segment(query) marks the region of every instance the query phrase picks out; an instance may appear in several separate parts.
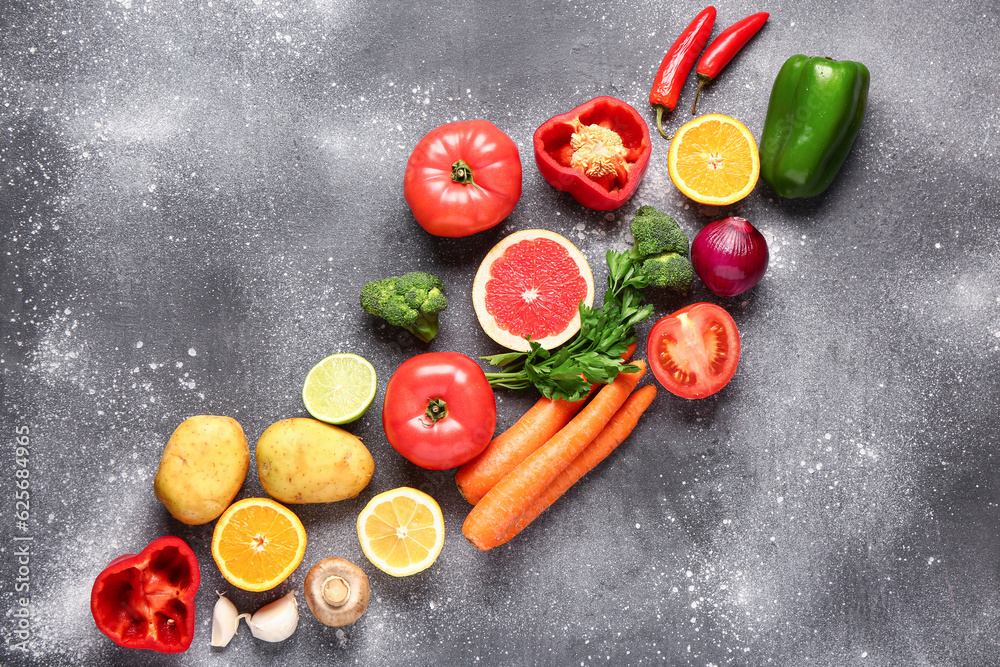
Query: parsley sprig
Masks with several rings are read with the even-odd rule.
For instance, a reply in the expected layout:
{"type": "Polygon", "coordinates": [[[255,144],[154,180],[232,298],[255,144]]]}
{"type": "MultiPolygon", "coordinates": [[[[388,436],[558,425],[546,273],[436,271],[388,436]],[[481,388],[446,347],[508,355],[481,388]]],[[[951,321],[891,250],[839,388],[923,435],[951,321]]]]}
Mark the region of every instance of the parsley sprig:
{"type": "Polygon", "coordinates": [[[482,357],[489,364],[504,370],[485,374],[492,386],[521,390],[534,386],[546,397],[552,399],[580,400],[590,392],[591,384],[612,382],[620,372],[634,372],[638,367],[624,362],[621,356],[636,339],[634,326],[648,318],[653,313],[653,306],[643,302],[642,289],[649,284],[628,252],[608,251],[606,258],[609,269],[608,284],[600,310],[580,304],[581,329],[573,340],[554,350],[544,350],[537,342],[529,340],[531,350],[527,352],[514,352],[482,357]]]}

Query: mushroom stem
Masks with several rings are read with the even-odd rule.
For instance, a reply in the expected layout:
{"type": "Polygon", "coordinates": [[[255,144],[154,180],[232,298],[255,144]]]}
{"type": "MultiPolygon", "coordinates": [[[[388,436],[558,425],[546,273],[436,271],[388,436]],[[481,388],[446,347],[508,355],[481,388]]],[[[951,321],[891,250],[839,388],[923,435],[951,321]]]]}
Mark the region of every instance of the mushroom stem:
{"type": "Polygon", "coordinates": [[[363,570],[346,559],[331,556],[320,561],[311,568],[305,579],[304,585],[305,599],[312,613],[319,622],[332,627],[339,627],[351,624],[363,615],[370,599],[369,581],[363,570]]]}
{"type": "Polygon", "coordinates": [[[326,603],[334,607],[341,607],[346,603],[350,596],[351,590],[350,583],[341,577],[335,575],[331,575],[323,581],[322,591],[323,597],[326,603]]]}

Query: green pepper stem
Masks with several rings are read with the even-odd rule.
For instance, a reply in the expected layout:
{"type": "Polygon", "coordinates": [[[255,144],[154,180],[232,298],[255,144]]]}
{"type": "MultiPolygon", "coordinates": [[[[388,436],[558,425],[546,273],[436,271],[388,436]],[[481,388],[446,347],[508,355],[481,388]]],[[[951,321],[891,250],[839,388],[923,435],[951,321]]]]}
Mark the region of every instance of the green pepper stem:
{"type": "Polygon", "coordinates": [[[460,159],[452,164],[451,178],[454,182],[458,183],[474,185],[473,174],[472,170],[464,160],[460,159]]]}
{"type": "Polygon", "coordinates": [[[694,101],[692,108],[692,115],[696,115],[696,110],[699,97],[703,87],[712,80],[711,78],[703,74],[699,74],[698,77],[699,80],[694,101]]]}
{"type": "Polygon", "coordinates": [[[672,137],[668,136],[664,131],[662,127],[662,118],[665,107],[662,105],[656,105],[656,120],[657,128],[662,137],[667,140],[670,141],[672,137]]]}
{"type": "Polygon", "coordinates": [[[448,412],[446,402],[439,398],[429,399],[424,415],[427,421],[422,420],[422,424],[427,428],[433,427],[436,422],[447,417],[448,412]]]}

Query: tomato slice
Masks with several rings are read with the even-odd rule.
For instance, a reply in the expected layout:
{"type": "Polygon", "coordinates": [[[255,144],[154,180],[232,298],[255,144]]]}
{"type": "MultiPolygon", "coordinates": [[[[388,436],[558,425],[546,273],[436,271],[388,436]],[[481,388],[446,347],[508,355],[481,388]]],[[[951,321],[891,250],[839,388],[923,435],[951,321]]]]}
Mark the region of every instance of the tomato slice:
{"type": "Polygon", "coordinates": [[[735,322],[726,310],[714,304],[702,302],[687,306],[661,319],[653,325],[647,339],[647,358],[654,375],[663,387],[675,395],[689,399],[703,398],[715,394],[728,383],[736,371],[741,349],[740,337],[735,322]]]}

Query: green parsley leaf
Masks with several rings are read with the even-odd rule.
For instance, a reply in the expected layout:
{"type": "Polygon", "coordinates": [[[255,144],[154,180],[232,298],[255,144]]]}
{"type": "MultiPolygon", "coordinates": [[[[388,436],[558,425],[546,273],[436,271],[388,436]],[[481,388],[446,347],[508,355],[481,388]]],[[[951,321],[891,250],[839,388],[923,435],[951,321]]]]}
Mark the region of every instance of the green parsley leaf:
{"type": "Polygon", "coordinates": [[[648,284],[630,253],[609,251],[605,257],[609,268],[608,284],[600,310],[580,304],[581,328],[576,337],[555,350],[545,350],[532,340],[530,352],[515,352],[482,357],[487,363],[505,369],[501,372],[486,374],[491,385],[520,390],[533,386],[549,399],[579,400],[587,396],[593,383],[606,384],[614,381],[619,373],[637,371],[636,365],[625,363],[621,356],[636,339],[634,327],[652,314],[653,305],[644,303],[642,291],[648,284]]]}

